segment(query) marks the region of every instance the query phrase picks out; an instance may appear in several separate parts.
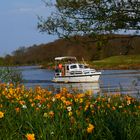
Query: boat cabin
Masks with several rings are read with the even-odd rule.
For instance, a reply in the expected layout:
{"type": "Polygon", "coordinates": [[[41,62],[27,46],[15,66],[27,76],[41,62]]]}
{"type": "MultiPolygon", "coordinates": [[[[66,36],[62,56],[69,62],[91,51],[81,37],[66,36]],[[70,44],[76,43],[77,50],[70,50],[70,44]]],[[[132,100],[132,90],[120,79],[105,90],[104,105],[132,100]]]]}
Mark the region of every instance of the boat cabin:
{"type": "Polygon", "coordinates": [[[88,68],[86,65],[78,63],[76,59],[76,57],[56,57],[55,59],[56,61],[56,65],[55,74],[56,78],[58,76],[70,76],[87,74],[91,74],[95,72],[95,70],[93,69],[88,68]]]}
{"type": "Polygon", "coordinates": [[[68,57],[56,57],[55,60],[56,67],[55,68],[55,73],[54,77],[52,81],[55,82],[73,83],[82,82],[98,82],[101,74],[101,72],[98,72],[94,69],[87,67],[87,63],[86,65],[83,61],[83,63],[78,63],[76,59],[76,57],[66,56],[68,57]]]}

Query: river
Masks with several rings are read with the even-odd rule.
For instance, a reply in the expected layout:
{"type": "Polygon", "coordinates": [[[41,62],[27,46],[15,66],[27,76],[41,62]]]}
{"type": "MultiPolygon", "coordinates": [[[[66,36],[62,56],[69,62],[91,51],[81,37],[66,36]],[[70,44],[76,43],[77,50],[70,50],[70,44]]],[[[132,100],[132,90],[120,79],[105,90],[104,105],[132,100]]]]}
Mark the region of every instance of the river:
{"type": "Polygon", "coordinates": [[[47,88],[55,93],[59,92],[62,88],[63,87],[67,87],[71,93],[76,91],[80,92],[84,92],[88,90],[92,91],[94,93],[100,92],[105,93],[109,93],[120,92],[124,94],[135,94],[135,96],[139,96],[140,92],[140,70],[101,70],[102,74],[98,83],[68,83],[64,84],[60,83],[54,83],[51,81],[54,75],[54,71],[53,70],[45,69],[40,69],[40,67],[36,66],[24,66],[20,67],[17,67],[21,72],[24,80],[24,84],[27,88],[32,87],[34,87],[38,85],[44,88],[47,88]]]}

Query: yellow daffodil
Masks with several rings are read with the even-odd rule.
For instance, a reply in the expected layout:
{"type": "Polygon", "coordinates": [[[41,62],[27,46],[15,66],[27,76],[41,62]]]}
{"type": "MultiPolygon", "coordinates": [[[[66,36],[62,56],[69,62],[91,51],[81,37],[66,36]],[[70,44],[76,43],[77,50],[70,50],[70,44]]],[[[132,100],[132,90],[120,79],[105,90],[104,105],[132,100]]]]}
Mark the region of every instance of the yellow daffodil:
{"type": "Polygon", "coordinates": [[[65,105],[67,106],[72,105],[72,102],[68,101],[65,101],[65,105]]]}
{"type": "Polygon", "coordinates": [[[46,118],[48,117],[48,113],[45,112],[43,116],[46,118]]]}
{"type": "Polygon", "coordinates": [[[2,106],[4,105],[0,104],[0,108],[4,107],[2,106]]]}
{"type": "Polygon", "coordinates": [[[86,111],[88,109],[89,105],[86,105],[84,109],[86,111]]]}
{"type": "Polygon", "coordinates": [[[56,99],[60,99],[61,98],[61,94],[59,93],[57,94],[55,94],[56,99]]]}
{"type": "Polygon", "coordinates": [[[66,99],[63,95],[63,97],[61,97],[61,99],[64,103],[66,100],[66,99]]]}
{"type": "Polygon", "coordinates": [[[27,140],[35,140],[35,135],[33,134],[27,134],[26,136],[27,140]]]}
{"type": "Polygon", "coordinates": [[[75,102],[78,102],[78,98],[75,98],[75,102]]]}
{"type": "Polygon", "coordinates": [[[54,117],[54,112],[52,111],[50,111],[49,114],[51,118],[54,117]]]}
{"type": "Polygon", "coordinates": [[[110,104],[107,104],[107,107],[110,108],[110,104]]]}
{"type": "Polygon", "coordinates": [[[0,118],[3,118],[4,117],[4,113],[0,111],[0,118]]]}
{"type": "Polygon", "coordinates": [[[94,125],[93,124],[89,124],[87,128],[87,132],[90,133],[92,133],[94,129],[94,125]]]}
{"type": "Polygon", "coordinates": [[[83,102],[83,98],[80,98],[79,102],[82,103],[83,102]]]}
{"type": "Polygon", "coordinates": [[[116,110],[116,109],[113,105],[112,110],[116,110]]]}
{"type": "Polygon", "coordinates": [[[20,110],[20,108],[18,107],[14,109],[16,110],[14,111],[19,112],[20,110]]]}
{"type": "Polygon", "coordinates": [[[72,116],[73,112],[72,114],[71,110],[68,114],[68,116],[72,116]]]}

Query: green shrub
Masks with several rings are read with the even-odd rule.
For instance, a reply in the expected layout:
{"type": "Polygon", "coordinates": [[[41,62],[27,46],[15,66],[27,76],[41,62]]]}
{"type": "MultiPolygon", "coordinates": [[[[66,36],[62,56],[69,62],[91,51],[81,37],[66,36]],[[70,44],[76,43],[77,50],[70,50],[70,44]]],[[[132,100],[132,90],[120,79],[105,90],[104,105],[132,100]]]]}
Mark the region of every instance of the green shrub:
{"type": "Polygon", "coordinates": [[[22,82],[22,75],[20,71],[13,67],[1,67],[0,70],[0,81],[3,82],[7,83],[11,83],[11,82],[15,84],[22,82]]]}

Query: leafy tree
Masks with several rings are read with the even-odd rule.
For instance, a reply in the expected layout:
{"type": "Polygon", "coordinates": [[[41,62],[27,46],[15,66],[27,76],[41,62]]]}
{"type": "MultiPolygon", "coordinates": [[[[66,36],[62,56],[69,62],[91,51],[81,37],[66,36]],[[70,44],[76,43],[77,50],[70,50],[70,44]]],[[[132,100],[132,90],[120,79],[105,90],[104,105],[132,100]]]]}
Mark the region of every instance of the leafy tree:
{"type": "Polygon", "coordinates": [[[26,51],[27,50],[26,47],[19,47],[19,48],[11,53],[15,56],[22,56],[26,51]]]}
{"type": "Polygon", "coordinates": [[[1,56],[0,58],[0,66],[3,65],[4,61],[4,60],[1,56]]]}
{"type": "MultiPolygon", "coordinates": [[[[75,35],[90,35],[95,37],[95,41],[101,39],[101,38],[104,40],[109,39],[101,35],[106,34],[115,33],[122,30],[125,31],[135,31],[135,35],[139,34],[140,28],[140,1],[138,0],[56,0],[55,7],[56,7],[56,11],[51,13],[51,15],[46,19],[42,17],[39,17],[39,20],[38,27],[41,32],[46,32],[49,34],[56,34],[60,37],[69,37],[75,35]],[[100,35],[98,37],[95,35],[100,35]]],[[[47,4],[48,6],[48,2],[44,2],[47,4]]]]}
{"type": "MultiPolygon", "coordinates": [[[[97,42],[97,46],[100,45],[100,47],[103,46],[107,45],[108,41],[113,39],[120,38],[122,37],[120,36],[115,36],[111,34],[116,33],[117,33],[121,31],[127,32],[128,31],[132,33],[133,31],[133,35],[124,37],[128,39],[125,52],[126,56],[133,47],[131,44],[136,36],[139,36],[140,26],[140,1],[138,0],[56,0],[55,3],[56,11],[51,13],[51,15],[46,19],[42,17],[39,17],[39,20],[38,27],[41,32],[47,32],[48,34],[52,34],[57,35],[60,37],[70,38],[72,36],[83,36],[88,35],[91,39],[92,37],[92,42],[97,42]]],[[[45,3],[48,7],[49,3],[50,2],[44,0],[45,3]]],[[[55,4],[53,0],[50,0],[51,4],[55,4]]],[[[83,44],[85,44],[85,41],[83,41],[83,44]]]]}

